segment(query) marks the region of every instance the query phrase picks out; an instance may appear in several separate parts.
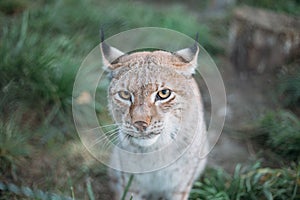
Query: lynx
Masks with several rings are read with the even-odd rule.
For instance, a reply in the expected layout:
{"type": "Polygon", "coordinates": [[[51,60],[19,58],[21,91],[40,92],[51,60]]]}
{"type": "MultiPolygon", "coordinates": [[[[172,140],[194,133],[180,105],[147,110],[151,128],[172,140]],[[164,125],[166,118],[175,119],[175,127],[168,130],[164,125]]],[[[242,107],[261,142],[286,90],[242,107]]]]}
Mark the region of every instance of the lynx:
{"type": "MultiPolygon", "coordinates": [[[[160,169],[148,172],[134,174],[126,199],[141,200],[156,200],[160,199],[171,200],[187,200],[194,181],[204,170],[206,162],[205,154],[208,147],[206,135],[206,128],[203,115],[204,115],[201,97],[197,84],[193,77],[197,63],[199,48],[197,43],[191,47],[174,52],[169,52],[160,50],[135,52],[126,54],[102,41],[100,47],[105,68],[110,74],[111,80],[108,92],[108,103],[112,118],[118,127],[118,145],[124,150],[135,153],[145,153],[162,150],[169,145],[174,145],[178,147],[169,149],[165,158],[170,158],[178,154],[179,148],[188,147],[175,161],[160,169]]],[[[131,173],[111,169],[109,173],[112,189],[115,195],[114,199],[118,200],[122,198],[126,186],[130,178],[131,173]]],[[[113,163],[120,159],[125,162],[127,158],[120,158],[116,150],[111,157],[113,163]]],[[[139,161],[127,160],[127,164],[139,165],[139,161]]],[[[150,165],[159,161],[155,159],[147,161],[150,165]]]]}

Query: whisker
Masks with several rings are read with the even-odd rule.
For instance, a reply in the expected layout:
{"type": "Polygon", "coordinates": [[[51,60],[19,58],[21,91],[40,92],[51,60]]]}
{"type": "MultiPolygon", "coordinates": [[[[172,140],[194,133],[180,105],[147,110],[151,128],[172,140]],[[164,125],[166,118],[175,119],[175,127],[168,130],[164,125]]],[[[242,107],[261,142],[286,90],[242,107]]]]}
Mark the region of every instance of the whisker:
{"type": "Polygon", "coordinates": [[[176,138],[172,138],[171,136],[171,138],[177,147],[176,149],[180,155],[182,152],[179,151],[180,148],[176,140],[174,139],[176,138]]]}
{"type": "Polygon", "coordinates": [[[107,138],[108,140],[116,134],[118,133],[118,129],[120,128],[116,128],[116,129],[111,130],[107,132],[103,135],[96,139],[95,142],[89,147],[92,147],[99,143],[103,140],[107,138]]]}
{"type": "Polygon", "coordinates": [[[122,123],[113,123],[115,124],[111,124],[100,126],[98,126],[94,128],[88,129],[85,131],[91,131],[101,128],[113,126],[117,126],[121,124],[122,123]]]}
{"type": "Polygon", "coordinates": [[[113,138],[113,139],[112,143],[113,142],[115,146],[119,146],[119,145],[122,140],[119,139],[119,137],[113,138]]]}
{"type": "Polygon", "coordinates": [[[119,132],[117,131],[113,133],[108,140],[107,140],[101,145],[101,149],[105,150],[108,149],[112,144],[113,146],[115,142],[118,138],[118,134],[115,134],[119,132]]]}
{"type": "Polygon", "coordinates": [[[124,135],[126,136],[121,139],[119,139],[119,141],[114,145],[119,146],[121,143],[122,145],[122,143],[126,138],[127,135],[124,135]]]}
{"type": "Polygon", "coordinates": [[[125,134],[125,135],[122,139],[117,142],[119,143],[116,143],[116,147],[117,146],[121,147],[119,145],[123,146],[122,145],[122,144],[125,140],[126,141],[130,142],[130,138],[132,138],[127,134],[125,134]]]}
{"type": "Polygon", "coordinates": [[[110,130],[104,133],[106,135],[119,129],[118,126],[117,128],[110,130]]]}
{"type": "MultiPolygon", "coordinates": [[[[101,147],[103,148],[101,149],[105,149],[104,150],[109,148],[109,147],[114,145],[114,144],[118,138],[118,134],[113,134],[110,139],[105,142],[101,147]]],[[[115,133],[117,133],[116,131],[115,133]]]]}
{"type": "Polygon", "coordinates": [[[99,127],[101,127],[101,128],[115,126],[122,124],[120,123],[115,123],[111,124],[107,124],[99,127]]]}

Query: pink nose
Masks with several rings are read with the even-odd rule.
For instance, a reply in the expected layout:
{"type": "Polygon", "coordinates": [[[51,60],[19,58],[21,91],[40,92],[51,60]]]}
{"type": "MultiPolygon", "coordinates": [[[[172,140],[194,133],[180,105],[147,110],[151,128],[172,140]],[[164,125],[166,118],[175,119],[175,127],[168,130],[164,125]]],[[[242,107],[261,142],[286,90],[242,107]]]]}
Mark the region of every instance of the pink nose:
{"type": "Polygon", "coordinates": [[[146,129],[149,125],[147,122],[141,121],[136,121],[136,123],[135,121],[133,125],[137,128],[138,131],[145,131],[146,129]]]}

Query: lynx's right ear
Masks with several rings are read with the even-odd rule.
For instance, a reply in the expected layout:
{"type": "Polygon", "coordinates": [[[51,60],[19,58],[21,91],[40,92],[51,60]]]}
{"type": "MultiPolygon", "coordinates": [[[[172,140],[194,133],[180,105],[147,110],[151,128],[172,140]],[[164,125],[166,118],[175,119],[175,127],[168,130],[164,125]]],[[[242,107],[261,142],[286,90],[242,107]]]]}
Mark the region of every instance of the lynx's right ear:
{"type": "Polygon", "coordinates": [[[100,48],[103,60],[103,63],[105,67],[105,69],[113,70],[114,68],[114,66],[112,65],[117,59],[123,55],[124,55],[124,53],[117,49],[111,46],[110,46],[104,42],[104,32],[102,28],[100,30],[100,37],[101,39],[100,48]]]}
{"type": "Polygon", "coordinates": [[[104,42],[101,42],[100,47],[101,52],[103,61],[104,67],[110,70],[114,70],[115,68],[113,64],[117,59],[123,55],[124,55],[124,53],[117,49],[111,46],[110,46],[104,42]]]}

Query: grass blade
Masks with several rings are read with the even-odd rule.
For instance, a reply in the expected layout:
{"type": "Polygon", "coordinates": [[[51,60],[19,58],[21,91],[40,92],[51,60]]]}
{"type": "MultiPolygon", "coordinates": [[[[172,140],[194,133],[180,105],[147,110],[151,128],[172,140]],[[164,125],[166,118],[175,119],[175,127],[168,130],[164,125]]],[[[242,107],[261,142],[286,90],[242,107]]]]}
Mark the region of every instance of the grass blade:
{"type": "MultiPolygon", "coordinates": [[[[123,194],[121,200],[125,200],[127,194],[132,182],[134,175],[131,175],[128,182],[126,186],[123,194]]],[[[133,198],[132,195],[130,199],[131,200],[133,198]]]]}
{"type": "Polygon", "coordinates": [[[92,188],[91,183],[89,177],[87,180],[87,183],[86,183],[88,195],[90,200],[95,200],[94,194],[92,188]]]}

